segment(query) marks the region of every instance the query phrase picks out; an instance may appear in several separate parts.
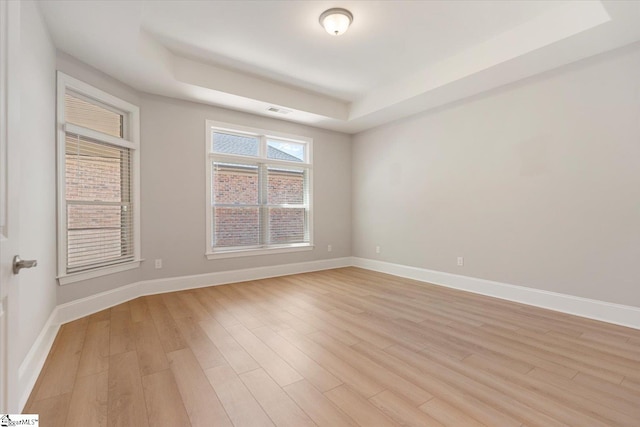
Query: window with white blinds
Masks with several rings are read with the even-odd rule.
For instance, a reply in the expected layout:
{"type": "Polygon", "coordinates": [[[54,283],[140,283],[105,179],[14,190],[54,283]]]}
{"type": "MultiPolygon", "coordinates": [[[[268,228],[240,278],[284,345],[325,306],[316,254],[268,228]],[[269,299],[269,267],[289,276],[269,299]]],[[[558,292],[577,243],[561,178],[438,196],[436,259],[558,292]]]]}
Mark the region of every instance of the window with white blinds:
{"type": "Polygon", "coordinates": [[[207,254],[209,258],[256,254],[262,252],[286,251],[310,249],[312,244],[311,149],[312,139],[207,121],[207,254]]]}
{"type": "Polygon", "coordinates": [[[128,103],[63,74],[59,73],[58,107],[59,199],[59,278],[62,284],[139,266],[138,198],[138,108],[128,103]]]}

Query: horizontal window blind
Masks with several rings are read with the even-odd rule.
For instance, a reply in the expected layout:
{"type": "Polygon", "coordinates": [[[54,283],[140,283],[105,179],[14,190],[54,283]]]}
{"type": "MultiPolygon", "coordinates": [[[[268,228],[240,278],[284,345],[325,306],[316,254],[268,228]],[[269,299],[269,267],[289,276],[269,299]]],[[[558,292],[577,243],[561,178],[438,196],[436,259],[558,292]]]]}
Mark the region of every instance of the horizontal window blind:
{"type": "Polygon", "coordinates": [[[305,243],[310,243],[310,235],[308,226],[309,198],[309,171],[306,167],[288,166],[277,166],[261,163],[247,163],[219,161],[213,159],[212,163],[211,190],[213,229],[213,246],[219,248],[252,247],[305,243]]]}
{"type": "Polygon", "coordinates": [[[132,187],[132,154],[130,149],[109,144],[67,132],[65,140],[65,191],[67,226],[67,274],[134,260],[132,187]]]}
{"type": "Polygon", "coordinates": [[[212,184],[213,216],[216,220],[213,229],[213,246],[221,247],[258,246],[261,239],[260,234],[261,222],[259,197],[260,193],[259,182],[259,167],[255,164],[247,164],[220,162],[213,161],[212,166],[212,184]]]}
{"type": "Polygon", "coordinates": [[[266,166],[267,177],[265,181],[266,187],[265,191],[266,195],[265,214],[268,221],[268,232],[267,239],[269,244],[282,244],[309,243],[308,222],[309,195],[308,170],[304,168],[266,166]]]}
{"type": "Polygon", "coordinates": [[[67,93],[65,95],[65,120],[66,122],[107,134],[119,138],[123,137],[123,132],[124,116],[120,113],[97,104],[93,101],[86,100],[78,95],[67,93]]]}

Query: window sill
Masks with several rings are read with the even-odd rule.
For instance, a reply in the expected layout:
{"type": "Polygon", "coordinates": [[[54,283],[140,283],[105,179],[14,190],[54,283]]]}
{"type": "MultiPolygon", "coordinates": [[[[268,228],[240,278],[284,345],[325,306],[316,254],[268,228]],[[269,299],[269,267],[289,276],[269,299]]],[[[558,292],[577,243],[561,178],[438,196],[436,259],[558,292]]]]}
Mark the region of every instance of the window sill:
{"type": "Polygon", "coordinates": [[[77,282],[99,277],[133,269],[138,268],[143,260],[141,259],[120,264],[94,269],[93,270],[63,275],[57,277],[59,285],[65,285],[77,282]]]}
{"type": "Polygon", "coordinates": [[[252,256],[297,252],[313,250],[314,246],[311,244],[305,244],[303,245],[295,246],[249,249],[243,249],[226,251],[212,252],[208,252],[205,254],[208,260],[252,256]]]}

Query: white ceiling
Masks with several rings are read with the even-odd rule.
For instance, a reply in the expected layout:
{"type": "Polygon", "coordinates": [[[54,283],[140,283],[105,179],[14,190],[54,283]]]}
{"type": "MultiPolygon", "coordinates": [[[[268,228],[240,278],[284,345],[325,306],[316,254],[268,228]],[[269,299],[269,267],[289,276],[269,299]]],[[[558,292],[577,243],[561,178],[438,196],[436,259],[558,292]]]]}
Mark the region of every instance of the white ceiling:
{"type": "Polygon", "coordinates": [[[436,107],[615,48],[640,41],[640,2],[636,1],[471,1],[40,1],[40,5],[57,48],[142,91],[206,103],[353,133],[414,113],[436,107]],[[330,37],[318,23],[319,14],[331,7],[345,7],[354,14],[354,22],[346,35],[330,37]],[[270,105],[291,110],[287,115],[266,112],[270,105]]]}
{"type": "Polygon", "coordinates": [[[499,34],[553,7],[554,3],[535,1],[519,3],[499,2],[431,2],[403,1],[368,2],[356,1],[344,2],[339,5],[348,8],[356,17],[349,32],[342,37],[331,37],[322,30],[317,17],[333,3],[321,2],[190,2],[188,6],[181,2],[156,2],[143,4],[142,26],[175,53],[295,85],[340,99],[354,101],[381,84],[400,79],[405,75],[454,54],[459,50],[499,34]]]}

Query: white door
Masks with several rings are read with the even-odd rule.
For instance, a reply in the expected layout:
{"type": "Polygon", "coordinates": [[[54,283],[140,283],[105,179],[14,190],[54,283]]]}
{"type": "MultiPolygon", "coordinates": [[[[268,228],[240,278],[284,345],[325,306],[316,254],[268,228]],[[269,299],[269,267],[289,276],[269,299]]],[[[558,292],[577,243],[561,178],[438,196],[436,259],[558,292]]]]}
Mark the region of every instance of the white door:
{"type": "Polygon", "coordinates": [[[18,308],[19,276],[13,273],[13,257],[18,254],[19,242],[18,206],[20,185],[19,180],[19,110],[18,55],[20,26],[20,2],[0,0],[0,413],[15,413],[19,411],[18,380],[19,361],[16,354],[18,338],[18,308]]]}

